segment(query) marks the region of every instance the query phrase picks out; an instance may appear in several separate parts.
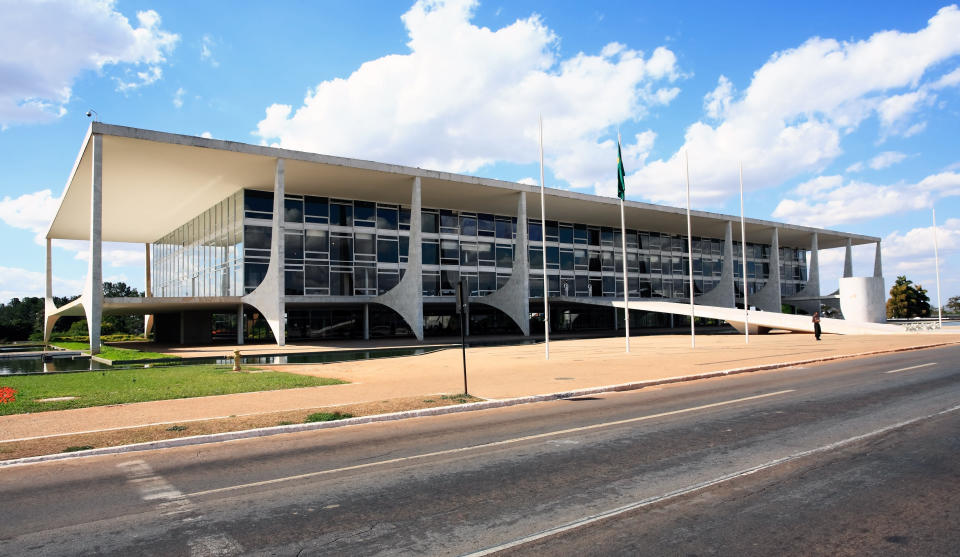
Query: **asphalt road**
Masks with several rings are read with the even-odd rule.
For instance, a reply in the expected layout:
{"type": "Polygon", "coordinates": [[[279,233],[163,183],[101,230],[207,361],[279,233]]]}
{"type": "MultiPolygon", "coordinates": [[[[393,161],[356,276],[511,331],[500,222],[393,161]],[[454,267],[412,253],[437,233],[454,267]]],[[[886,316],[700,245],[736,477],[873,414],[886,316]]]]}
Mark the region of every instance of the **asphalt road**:
{"type": "Polygon", "coordinates": [[[729,555],[814,554],[957,555],[960,533],[960,348],[942,348],[688,383],[509,408],[138,453],[87,458],[0,469],[0,555],[457,555],[496,552],[537,555],[729,555]]]}

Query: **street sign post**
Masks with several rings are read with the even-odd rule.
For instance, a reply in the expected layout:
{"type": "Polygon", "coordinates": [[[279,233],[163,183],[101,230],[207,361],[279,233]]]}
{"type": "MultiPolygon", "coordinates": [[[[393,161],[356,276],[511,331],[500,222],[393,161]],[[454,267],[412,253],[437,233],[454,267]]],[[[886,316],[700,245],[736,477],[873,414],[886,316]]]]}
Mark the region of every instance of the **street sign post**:
{"type": "Polygon", "coordinates": [[[461,336],[461,342],[463,365],[464,395],[468,394],[467,374],[465,350],[465,314],[467,314],[468,308],[470,289],[467,277],[461,277],[457,284],[456,295],[456,310],[459,315],[461,336]]]}

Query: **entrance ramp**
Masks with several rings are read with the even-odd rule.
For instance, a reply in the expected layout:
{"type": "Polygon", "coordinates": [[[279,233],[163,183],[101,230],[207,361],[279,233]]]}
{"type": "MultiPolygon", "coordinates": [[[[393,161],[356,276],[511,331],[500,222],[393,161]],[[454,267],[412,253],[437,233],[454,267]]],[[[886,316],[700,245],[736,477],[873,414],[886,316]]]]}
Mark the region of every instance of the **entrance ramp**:
{"type": "MultiPolygon", "coordinates": [[[[751,333],[761,333],[776,329],[802,333],[814,333],[813,324],[809,315],[797,315],[755,310],[750,310],[747,318],[751,333]]],[[[821,318],[821,331],[826,334],[860,335],[893,334],[903,333],[904,329],[896,325],[850,321],[841,319],[821,318]]],[[[694,310],[694,316],[726,321],[735,328],[742,331],[745,323],[745,312],[741,309],[702,305],[696,304],[694,310]]],[[[689,304],[676,302],[663,301],[629,300],[629,309],[634,310],[689,316],[691,308],[689,304]]],[[[559,296],[550,298],[551,302],[558,302],[624,308],[626,303],[621,299],[559,296]]]]}

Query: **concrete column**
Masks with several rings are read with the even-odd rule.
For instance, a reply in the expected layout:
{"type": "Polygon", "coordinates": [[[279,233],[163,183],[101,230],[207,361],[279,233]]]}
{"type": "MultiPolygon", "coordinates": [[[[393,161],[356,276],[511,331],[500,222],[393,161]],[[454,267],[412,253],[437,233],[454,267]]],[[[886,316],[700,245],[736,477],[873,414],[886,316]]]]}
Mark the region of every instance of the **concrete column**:
{"type": "Polygon", "coordinates": [[[725,307],[735,307],[736,303],[733,262],[733,252],[732,221],[727,221],[725,228],[724,245],[722,257],[722,271],[720,279],[717,285],[711,290],[696,298],[696,303],[702,305],[725,307]]]}
{"type": "Polygon", "coordinates": [[[780,265],[779,254],[779,240],[778,229],[774,227],[771,236],[770,274],[764,287],[758,292],[749,298],[753,305],[761,310],[780,313],[782,310],[780,265]]]}
{"type": "MultiPolygon", "coordinates": [[[[152,276],[151,253],[151,246],[149,243],[145,243],[145,289],[144,291],[146,299],[152,297],[152,276]]],[[[144,315],[144,338],[147,338],[154,326],[154,317],[151,313],[144,315]]]]}
{"type": "Polygon", "coordinates": [[[370,340],[370,323],[369,308],[369,304],[363,304],[363,340],[370,340]]]}
{"type": "Polygon", "coordinates": [[[853,277],[852,256],[852,240],[847,237],[845,249],[845,254],[843,276],[844,278],[853,277]]]}
{"type": "Polygon", "coordinates": [[[243,345],[244,343],[245,324],[244,315],[244,308],[242,302],[237,309],[237,338],[236,340],[238,345],[243,345]]]}
{"type": "Polygon", "coordinates": [[[881,252],[881,243],[878,241],[876,245],[874,271],[873,277],[882,277],[883,275],[882,269],[881,252]]]}
{"type": "Polygon", "coordinates": [[[59,317],[55,312],[57,308],[53,299],[52,280],[52,239],[46,238],[46,267],[44,315],[44,344],[48,343],[54,326],[59,317]]]}
{"type": "Polygon", "coordinates": [[[423,341],[423,299],[422,276],[421,181],[420,177],[414,177],[411,196],[411,212],[408,257],[407,266],[403,277],[397,285],[389,291],[376,297],[373,301],[386,306],[397,312],[411,328],[418,340],[423,341]]]}
{"type": "Polygon", "coordinates": [[[514,246],[514,256],[511,277],[503,287],[488,295],[476,299],[476,301],[495,308],[506,314],[517,324],[524,336],[529,336],[530,307],[529,300],[529,247],[525,193],[518,193],[517,224],[516,236],[514,246]]]}
{"type": "Polygon", "coordinates": [[[102,348],[100,340],[103,300],[102,261],[102,164],[103,146],[101,134],[93,134],[91,138],[92,173],[91,178],[89,252],[88,273],[83,296],[89,336],[90,355],[98,354],[102,348]]]}
{"type": "Polygon", "coordinates": [[[48,301],[53,299],[52,280],[52,240],[49,238],[46,239],[46,266],[45,289],[45,297],[48,301]]]}
{"type": "Polygon", "coordinates": [[[613,310],[613,317],[614,329],[615,331],[619,330],[618,309],[619,308],[614,307],[613,310]]]}
{"type": "Polygon", "coordinates": [[[275,173],[273,222],[270,260],[265,278],[255,290],[242,298],[242,302],[257,309],[267,321],[279,346],[285,346],[285,331],[284,234],[285,230],[284,219],[284,159],[277,159],[275,173]]]}
{"type": "MultiPolygon", "coordinates": [[[[796,294],[796,298],[819,298],[820,294],[819,268],[818,255],[818,236],[816,232],[811,235],[810,260],[808,268],[806,285],[801,291],[796,294]]],[[[820,300],[814,300],[812,301],[799,301],[794,304],[799,308],[802,308],[811,313],[820,309],[820,300]]]]}
{"type": "Polygon", "coordinates": [[[818,237],[817,233],[813,233],[811,239],[810,258],[810,262],[808,270],[808,279],[805,291],[808,291],[809,295],[820,296],[819,264],[818,259],[818,237]]]}

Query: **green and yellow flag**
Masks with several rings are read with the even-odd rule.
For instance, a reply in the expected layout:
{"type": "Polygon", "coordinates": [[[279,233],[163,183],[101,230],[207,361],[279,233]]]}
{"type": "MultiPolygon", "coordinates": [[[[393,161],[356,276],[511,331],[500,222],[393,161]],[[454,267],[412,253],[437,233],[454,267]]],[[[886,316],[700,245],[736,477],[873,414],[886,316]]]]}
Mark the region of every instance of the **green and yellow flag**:
{"type": "Polygon", "coordinates": [[[622,159],[620,142],[618,137],[618,166],[617,170],[618,182],[618,196],[621,200],[625,200],[625,173],[623,164],[622,159]]]}

